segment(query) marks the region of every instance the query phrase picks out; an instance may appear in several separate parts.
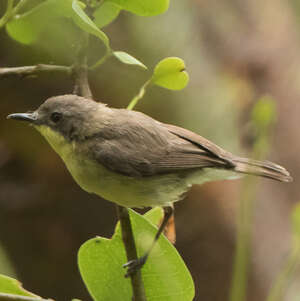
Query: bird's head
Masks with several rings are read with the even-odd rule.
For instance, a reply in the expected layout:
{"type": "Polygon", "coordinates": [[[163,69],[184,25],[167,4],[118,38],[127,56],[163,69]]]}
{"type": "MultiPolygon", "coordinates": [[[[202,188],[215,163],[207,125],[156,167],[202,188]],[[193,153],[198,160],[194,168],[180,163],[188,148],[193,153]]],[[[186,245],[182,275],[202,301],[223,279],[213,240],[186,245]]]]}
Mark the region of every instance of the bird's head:
{"type": "Polygon", "coordinates": [[[16,113],[8,115],[6,118],[24,121],[29,123],[35,127],[49,142],[51,145],[59,139],[69,141],[82,140],[100,130],[104,127],[110,115],[110,109],[103,104],[81,97],[74,95],[65,95],[61,96],[58,96],[47,99],[38,109],[33,112],[27,113],[16,113]]]}

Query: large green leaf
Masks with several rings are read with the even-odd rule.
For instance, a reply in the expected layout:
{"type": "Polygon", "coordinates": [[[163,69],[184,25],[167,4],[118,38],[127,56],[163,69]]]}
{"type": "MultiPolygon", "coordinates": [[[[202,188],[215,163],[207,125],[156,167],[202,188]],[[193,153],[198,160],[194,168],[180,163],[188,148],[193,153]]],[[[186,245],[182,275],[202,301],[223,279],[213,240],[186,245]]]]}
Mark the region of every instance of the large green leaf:
{"type": "MultiPolygon", "coordinates": [[[[79,250],[78,259],[80,272],[85,283],[93,299],[97,301],[103,300],[110,301],[120,300],[125,301],[131,301],[132,296],[130,279],[124,277],[125,271],[121,266],[127,261],[124,247],[122,241],[120,228],[118,224],[115,233],[111,239],[99,237],[90,240],[83,244],[79,250]]],[[[146,291],[147,301],[191,301],[194,296],[194,285],[191,277],[183,261],[174,247],[164,236],[162,236],[150,255],[148,260],[142,270],[142,275],[146,291]]],[[[130,216],[139,256],[143,255],[151,242],[157,230],[157,228],[144,217],[130,210],[130,216]]],[[[156,210],[148,218],[156,223],[161,219],[162,213],[156,210]]]]}
{"type": "Polygon", "coordinates": [[[127,10],[135,14],[142,16],[150,16],[157,15],[163,13],[168,9],[169,5],[169,0],[106,0],[114,3],[120,6],[122,9],[127,10]]]}
{"type": "Polygon", "coordinates": [[[95,10],[94,15],[94,21],[96,25],[100,28],[101,28],[109,24],[115,20],[118,16],[121,10],[121,8],[115,4],[111,2],[104,2],[100,7],[95,10]]]}
{"type": "Polygon", "coordinates": [[[151,81],[155,84],[162,87],[173,90],[180,90],[184,88],[187,84],[189,80],[188,74],[185,70],[185,65],[183,60],[179,58],[175,57],[170,57],[164,59],[157,64],[154,70],[153,76],[151,81]]]}
{"type": "Polygon", "coordinates": [[[32,293],[31,293],[23,288],[21,283],[15,279],[0,274],[0,293],[3,293],[17,295],[32,297],[36,297],[39,298],[38,296],[32,293]]]}
{"type": "Polygon", "coordinates": [[[105,33],[100,30],[96,25],[88,16],[81,7],[78,1],[77,0],[73,0],[72,4],[73,12],[72,17],[74,21],[80,28],[88,33],[92,34],[102,40],[104,44],[108,47],[109,47],[109,40],[105,33]]]}
{"type": "Polygon", "coordinates": [[[11,21],[7,23],[6,28],[7,31],[10,36],[17,41],[24,44],[31,44],[37,40],[46,27],[60,17],[70,17],[72,13],[72,7],[71,9],[72,0],[47,0],[32,9],[24,14],[15,16],[11,21]]]}

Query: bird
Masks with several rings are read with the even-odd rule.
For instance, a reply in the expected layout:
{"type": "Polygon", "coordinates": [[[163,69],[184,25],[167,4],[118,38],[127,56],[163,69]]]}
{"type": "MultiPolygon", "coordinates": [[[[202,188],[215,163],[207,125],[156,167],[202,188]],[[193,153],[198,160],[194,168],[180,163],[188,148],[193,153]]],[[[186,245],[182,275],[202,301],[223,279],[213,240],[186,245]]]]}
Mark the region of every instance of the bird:
{"type": "Polygon", "coordinates": [[[106,104],[75,95],[60,95],[48,99],[35,111],[27,113],[16,113],[8,115],[8,119],[26,121],[42,134],[54,150],[62,159],[73,178],[82,189],[122,206],[132,208],[152,207],[159,206],[164,208],[165,215],[157,233],[151,248],[138,260],[127,264],[129,271],[133,271],[144,264],[155,242],[163,231],[173,213],[173,203],[181,200],[192,185],[223,179],[234,179],[243,174],[255,175],[283,182],[291,182],[292,178],[287,170],[279,165],[268,161],[260,161],[241,157],[234,155],[201,136],[189,130],[173,125],[160,122],[143,113],[133,110],[110,108],[106,104]]]}

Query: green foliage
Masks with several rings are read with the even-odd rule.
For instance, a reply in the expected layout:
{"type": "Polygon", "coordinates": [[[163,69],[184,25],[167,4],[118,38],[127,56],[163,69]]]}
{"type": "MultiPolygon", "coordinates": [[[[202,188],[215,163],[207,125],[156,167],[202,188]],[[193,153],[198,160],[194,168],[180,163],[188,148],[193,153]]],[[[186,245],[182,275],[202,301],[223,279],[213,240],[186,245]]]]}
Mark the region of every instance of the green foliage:
{"type": "Polygon", "coordinates": [[[131,12],[138,15],[143,16],[150,16],[157,15],[163,13],[168,9],[169,5],[169,0],[105,0],[116,4],[123,9],[131,12]]]}
{"type": "MultiPolygon", "coordinates": [[[[125,270],[121,267],[126,261],[126,256],[122,241],[119,223],[116,228],[115,233],[111,239],[99,237],[90,240],[81,246],[78,256],[79,269],[83,279],[93,299],[97,301],[104,300],[110,301],[119,300],[130,301],[132,296],[131,288],[129,279],[124,278],[125,270]]],[[[176,250],[170,242],[162,235],[142,270],[142,275],[148,301],[189,301],[193,299],[194,295],[194,287],[192,279],[183,261],[176,250]]],[[[162,217],[162,212],[158,209],[153,209],[143,217],[130,209],[130,216],[139,256],[143,255],[154,238],[157,229],[152,222],[158,223],[162,217]]]]}
{"type": "Polygon", "coordinates": [[[74,21],[80,28],[86,32],[91,34],[99,38],[104,43],[107,48],[109,48],[109,40],[105,33],[100,30],[96,25],[88,16],[84,11],[77,0],[73,0],[72,4],[72,8],[75,13],[71,15],[74,21]]]}
{"type": "Polygon", "coordinates": [[[125,64],[134,65],[140,66],[141,67],[145,69],[147,69],[147,67],[141,62],[132,56],[125,52],[121,51],[114,51],[113,54],[118,60],[125,64]]]}
{"type": "Polygon", "coordinates": [[[32,293],[31,293],[23,288],[21,283],[18,281],[14,279],[0,274],[0,293],[4,293],[8,294],[25,296],[32,297],[38,297],[38,296],[32,293]]]}
{"type": "Polygon", "coordinates": [[[100,28],[101,28],[109,24],[115,20],[118,16],[121,10],[120,7],[115,4],[111,2],[104,2],[100,7],[96,9],[93,15],[95,19],[94,20],[95,24],[100,28]]]}
{"type": "Polygon", "coordinates": [[[141,87],[138,94],[132,99],[127,108],[127,109],[132,110],[138,102],[145,94],[147,87],[153,84],[172,90],[180,90],[186,87],[188,83],[189,79],[188,73],[185,70],[185,65],[183,60],[179,58],[175,57],[170,57],[162,60],[155,66],[153,74],[149,80],[141,87]]]}
{"type": "Polygon", "coordinates": [[[189,80],[188,74],[185,70],[185,65],[183,60],[179,58],[175,57],[170,57],[164,59],[157,64],[154,70],[153,76],[151,81],[155,84],[162,87],[173,90],[180,90],[184,88],[187,84],[189,80]]]}
{"type": "Polygon", "coordinates": [[[24,14],[15,16],[11,21],[7,23],[6,28],[7,32],[12,38],[21,43],[29,45],[36,41],[44,30],[46,26],[55,21],[61,17],[65,17],[69,18],[72,14],[71,3],[72,5],[72,0],[67,0],[63,1],[59,0],[47,0],[25,13],[24,14]]]}

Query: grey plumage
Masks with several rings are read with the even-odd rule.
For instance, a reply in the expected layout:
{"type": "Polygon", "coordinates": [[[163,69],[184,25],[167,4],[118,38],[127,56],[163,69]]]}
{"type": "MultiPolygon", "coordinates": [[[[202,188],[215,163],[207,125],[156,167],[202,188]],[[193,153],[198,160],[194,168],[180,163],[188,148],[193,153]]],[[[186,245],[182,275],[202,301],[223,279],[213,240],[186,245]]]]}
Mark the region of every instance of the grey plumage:
{"type": "Polygon", "coordinates": [[[285,182],[292,180],[289,174],[282,166],[269,162],[260,162],[235,156],[206,139],[188,130],[172,125],[161,123],[140,112],[109,108],[104,104],[73,95],[65,95],[48,99],[38,110],[41,117],[39,122],[49,125],[53,130],[59,130],[69,141],[78,140],[89,149],[88,154],[94,160],[102,164],[108,169],[117,173],[132,177],[144,177],[203,168],[214,168],[232,170],[243,173],[253,174],[285,182]],[[47,119],[50,113],[56,111],[63,114],[64,118],[58,126],[47,119]],[[89,144],[92,139],[93,143],[89,144]]]}

